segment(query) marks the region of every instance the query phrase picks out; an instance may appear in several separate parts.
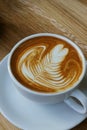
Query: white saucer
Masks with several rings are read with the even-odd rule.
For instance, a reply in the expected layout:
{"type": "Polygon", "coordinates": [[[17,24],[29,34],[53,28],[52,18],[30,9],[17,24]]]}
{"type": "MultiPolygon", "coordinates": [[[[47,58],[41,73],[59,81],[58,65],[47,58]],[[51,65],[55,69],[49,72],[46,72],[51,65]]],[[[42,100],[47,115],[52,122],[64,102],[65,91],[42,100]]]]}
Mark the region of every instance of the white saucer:
{"type": "Polygon", "coordinates": [[[86,114],[83,115],[79,114],[70,108],[64,103],[52,105],[41,105],[28,100],[21,95],[20,94],[16,89],[12,83],[8,73],[7,66],[7,62],[8,56],[7,56],[1,61],[0,66],[0,109],[2,114],[12,123],[18,127],[25,130],[66,130],[70,129],[74,127],[83,121],[87,116],[86,114]]]}

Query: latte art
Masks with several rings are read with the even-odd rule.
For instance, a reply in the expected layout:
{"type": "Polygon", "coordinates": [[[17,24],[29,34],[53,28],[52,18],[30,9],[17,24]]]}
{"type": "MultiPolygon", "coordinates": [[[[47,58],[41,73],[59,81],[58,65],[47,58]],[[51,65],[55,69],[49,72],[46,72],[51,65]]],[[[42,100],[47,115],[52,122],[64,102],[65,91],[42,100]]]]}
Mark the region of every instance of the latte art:
{"type": "MultiPolygon", "coordinates": [[[[39,44],[37,40],[37,44],[33,44],[33,46],[31,46],[31,45],[23,50],[17,60],[16,71],[18,76],[15,77],[19,78],[20,83],[21,82],[27,87],[28,87],[31,89],[41,92],[59,92],[65,90],[70,87],[79,79],[82,69],[82,64],[78,64],[81,63],[81,60],[78,55],[75,49],[69,45],[65,44],[66,43],[57,39],[53,38],[53,40],[50,44],[46,42],[45,44],[44,41],[39,44]],[[51,43],[53,42],[57,43],[55,44],[51,43]],[[56,40],[58,41],[56,42],[55,42],[56,40]],[[75,57],[73,56],[76,55],[75,57]]],[[[21,51],[21,48],[20,49],[21,51]]]]}
{"type": "Polygon", "coordinates": [[[20,59],[18,66],[19,66],[19,72],[20,70],[21,74],[23,74],[26,79],[31,80],[31,82],[38,85],[38,84],[42,85],[46,87],[47,85],[50,88],[60,87],[59,86],[58,82],[59,83],[64,81],[63,76],[61,72],[61,63],[64,59],[68,52],[68,49],[66,48],[63,49],[63,44],[62,46],[61,44],[56,46],[50,51],[52,52],[47,53],[47,54],[44,58],[43,55],[46,48],[46,46],[38,46],[35,48],[31,48],[33,49],[29,50],[23,54],[23,55],[20,59]]]}

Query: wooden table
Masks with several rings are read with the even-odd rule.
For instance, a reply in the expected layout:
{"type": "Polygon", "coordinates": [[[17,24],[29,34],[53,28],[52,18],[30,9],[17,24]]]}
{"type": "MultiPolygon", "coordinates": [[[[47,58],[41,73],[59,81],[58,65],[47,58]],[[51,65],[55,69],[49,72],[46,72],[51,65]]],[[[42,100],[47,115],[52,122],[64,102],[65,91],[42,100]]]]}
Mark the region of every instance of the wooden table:
{"type": "MultiPolygon", "coordinates": [[[[27,1],[21,0],[16,0],[12,1],[8,0],[0,0],[0,60],[2,60],[4,56],[6,56],[10,51],[14,44],[15,46],[16,42],[28,35],[41,32],[49,32],[54,33],[61,34],[69,38],[77,44],[82,50],[86,58],[87,58],[87,1],[85,0],[25,0],[27,1]]],[[[9,122],[1,115],[0,116],[0,130],[19,130],[9,122]]],[[[87,119],[84,121],[79,125],[72,129],[73,130],[87,130],[87,119]]]]}

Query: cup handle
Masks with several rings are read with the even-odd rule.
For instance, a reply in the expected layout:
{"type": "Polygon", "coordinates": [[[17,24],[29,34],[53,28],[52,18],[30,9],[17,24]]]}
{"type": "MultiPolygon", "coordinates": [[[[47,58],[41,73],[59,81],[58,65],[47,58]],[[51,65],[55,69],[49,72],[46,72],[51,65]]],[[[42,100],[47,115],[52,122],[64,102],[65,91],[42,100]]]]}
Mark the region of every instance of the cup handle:
{"type": "Polygon", "coordinates": [[[70,107],[77,112],[79,112],[81,114],[85,114],[87,111],[87,97],[85,96],[83,92],[82,92],[78,89],[76,89],[76,90],[72,92],[70,96],[63,101],[70,107]]]}

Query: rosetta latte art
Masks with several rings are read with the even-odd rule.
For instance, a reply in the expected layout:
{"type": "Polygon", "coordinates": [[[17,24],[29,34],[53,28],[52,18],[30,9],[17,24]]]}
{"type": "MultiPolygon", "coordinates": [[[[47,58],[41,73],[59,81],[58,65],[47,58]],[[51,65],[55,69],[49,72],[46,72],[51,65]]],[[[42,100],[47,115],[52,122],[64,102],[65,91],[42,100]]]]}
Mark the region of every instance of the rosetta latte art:
{"type": "Polygon", "coordinates": [[[26,51],[23,54],[20,58],[19,62],[18,63],[18,70],[21,76],[21,77],[25,79],[27,83],[31,84],[30,85],[35,87],[35,85],[38,89],[35,90],[39,91],[48,92],[63,91],[64,89],[69,87],[74,84],[75,80],[76,81],[80,74],[78,73],[80,68],[79,64],[75,59],[71,57],[72,58],[67,59],[67,62],[64,62],[68,54],[69,56],[69,48],[64,46],[63,44],[57,44],[59,45],[55,45],[49,52],[46,52],[47,47],[45,45],[41,45],[35,46],[31,48],[30,48],[26,51]]]}

